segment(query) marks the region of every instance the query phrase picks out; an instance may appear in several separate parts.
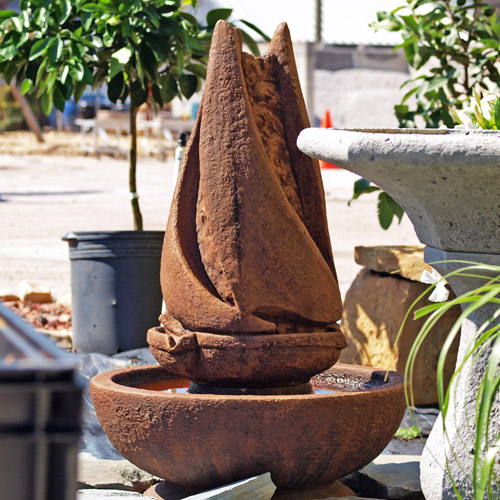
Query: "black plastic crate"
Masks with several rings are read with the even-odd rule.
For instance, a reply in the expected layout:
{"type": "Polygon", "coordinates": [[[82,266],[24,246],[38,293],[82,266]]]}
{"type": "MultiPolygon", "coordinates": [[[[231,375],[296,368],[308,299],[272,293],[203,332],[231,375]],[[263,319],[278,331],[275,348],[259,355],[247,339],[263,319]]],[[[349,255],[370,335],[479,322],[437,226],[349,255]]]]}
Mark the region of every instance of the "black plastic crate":
{"type": "Polygon", "coordinates": [[[74,500],[76,492],[76,463],[78,440],[81,428],[80,414],[81,400],[81,389],[74,383],[74,365],[67,355],[6,307],[0,304],[0,500],[74,500]]]}

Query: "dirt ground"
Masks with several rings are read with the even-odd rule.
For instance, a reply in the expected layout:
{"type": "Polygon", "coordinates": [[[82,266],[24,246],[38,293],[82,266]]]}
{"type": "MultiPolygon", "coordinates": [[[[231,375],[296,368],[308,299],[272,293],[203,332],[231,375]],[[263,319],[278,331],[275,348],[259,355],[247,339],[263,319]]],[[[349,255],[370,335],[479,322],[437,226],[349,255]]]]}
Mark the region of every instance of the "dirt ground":
{"type": "MultiPolygon", "coordinates": [[[[68,231],[111,230],[132,230],[132,217],[129,202],[127,175],[127,160],[123,158],[81,156],[78,134],[47,134],[46,146],[32,146],[33,139],[28,133],[0,134],[0,291],[17,292],[20,281],[25,280],[49,287],[56,298],[70,290],[70,267],[67,245],[61,238],[68,231]]],[[[418,244],[413,228],[406,216],[401,225],[393,225],[387,232],[380,228],[377,219],[375,194],[365,196],[347,206],[356,176],[341,169],[322,170],[326,195],[329,226],[341,290],[343,296],[360,268],[354,261],[354,246],[359,245],[398,244],[418,244]]],[[[176,176],[173,154],[163,160],[146,157],[140,158],[138,166],[138,188],[146,229],[161,230],[165,228],[176,176]]]]}

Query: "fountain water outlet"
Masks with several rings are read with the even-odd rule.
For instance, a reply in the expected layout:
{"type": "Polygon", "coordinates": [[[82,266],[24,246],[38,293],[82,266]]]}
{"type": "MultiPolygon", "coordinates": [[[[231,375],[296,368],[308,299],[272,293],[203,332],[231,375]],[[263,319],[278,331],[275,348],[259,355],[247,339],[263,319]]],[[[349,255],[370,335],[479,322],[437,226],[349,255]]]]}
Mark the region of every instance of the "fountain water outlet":
{"type": "Polygon", "coordinates": [[[403,376],[361,366],[335,365],[345,341],[337,322],[341,317],[342,307],[326,220],[326,207],[318,162],[301,153],[295,144],[300,131],[309,125],[297,74],[288,26],[280,24],[265,56],[257,58],[242,52],[241,33],[226,22],[218,21],[213,37],[203,98],[178,179],[165,236],[161,268],[162,291],[168,312],[160,317],[161,326],[148,330],[148,343],[160,366],[138,367],[98,374],[90,383],[93,402],[102,427],[120,453],[141,468],[164,479],[165,483],[154,491],[159,498],[179,498],[179,491],[197,492],[267,472],[278,487],[277,497],[292,498],[292,491],[322,491],[327,498],[337,486],[334,481],[366,465],[384,449],[398,427],[405,410],[403,376]]]}
{"type": "MultiPolygon", "coordinates": [[[[425,261],[431,264],[444,276],[472,262],[500,266],[500,205],[496,197],[500,187],[499,165],[500,155],[500,135],[497,131],[423,130],[408,129],[386,130],[329,130],[312,128],[302,131],[298,139],[299,149],[312,157],[328,161],[368,179],[390,194],[404,209],[412,222],[419,240],[426,245],[425,261]]],[[[476,360],[472,356],[452,383],[445,435],[442,419],[438,419],[426,444],[421,461],[421,485],[426,500],[456,499],[455,486],[464,498],[472,498],[473,456],[475,433],[476,396],[488,361],[489,353],[487,348],[476,360]]],[[[488,320],[496,308],[490,305],[476,310],[463,324],[456,367],[460,366],[476,335],[478,327],[488,320]]],[[[482,280],[471,276],[454,275],[447,279],[457,296],[482,285],[482,280]]],[[[489,424],[489,435],[495,437],[500,431],[500,416],[497,399],[489,424]]],[[[495,466],[495,475],[500,474],[500,465],[495,466]]],[[[500,492],[494,489],[494,497],[499,498],[500,492]]]]}

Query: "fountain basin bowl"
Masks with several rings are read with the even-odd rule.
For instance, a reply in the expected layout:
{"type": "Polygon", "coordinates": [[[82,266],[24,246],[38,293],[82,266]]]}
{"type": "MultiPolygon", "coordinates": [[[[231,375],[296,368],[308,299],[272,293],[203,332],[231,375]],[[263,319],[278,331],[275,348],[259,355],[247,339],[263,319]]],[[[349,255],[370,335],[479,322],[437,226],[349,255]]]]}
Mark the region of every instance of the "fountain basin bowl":
{"type": "Polygon", "coordinates": [[[345,130],[308,128],[302,131],[297,140],[298,148],[306,154],[335,164],[368,179],[391,195],[404,209],[413,224],[419,240],[427,246],[446,251],[481,253],[498,253],[500,249],[500,205],[497,201],[497,193],[500,188],[500,166],[498,160],[500,153],[500,131],[483,130],[387,129],[345,130]]]}
{"type": "Polygon", "coordinates": [[[219,395],[164,392],[142,388],[167,381],[180,382],[180,378],[155,365],[115,370],[96,375],[91,382],[91,394],[97,415],[107,436],[122,455],[137,466],[164,479],[170,485],[196,492],[270,471],[273,482],[283,490],[329,483],[364,466],[381,453],[396,431],[405,411],[404,383],[402,374],[390,371],[387,382],[383,382],[385,372],[372,368],[353,365],[337,365],[312,379],[315,389],[334,392],[296,395],[219,395]]]}

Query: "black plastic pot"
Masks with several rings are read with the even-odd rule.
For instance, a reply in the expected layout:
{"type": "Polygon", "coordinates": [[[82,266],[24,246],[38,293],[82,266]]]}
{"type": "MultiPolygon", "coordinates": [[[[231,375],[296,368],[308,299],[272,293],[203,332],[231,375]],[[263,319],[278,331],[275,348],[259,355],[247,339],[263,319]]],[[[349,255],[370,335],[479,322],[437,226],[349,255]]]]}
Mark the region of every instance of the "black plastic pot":
{"type": "Polygon", "coordinates": [[[53,343],[43,337],[11,311],[0,304],[0,500],[74,500],[76,493],[76,472],[77,448],[81,427],[80,415],[81,403],[81,390],[74,381],[74,363],[65,352],[55,347],[53,343]]]}
{"type": "Polygon", "coordinates": [[[160,262],[164,231],[107,231],[105,232],[78,232],[66,234],[62,239],[68,242],[71,265],[73,348],[79,352],[95,352],[110,354],[147,346],[146,335],[148,329],[158,324],[158,318],[161,312],[162,297],[160,285],[160,262]]]}

